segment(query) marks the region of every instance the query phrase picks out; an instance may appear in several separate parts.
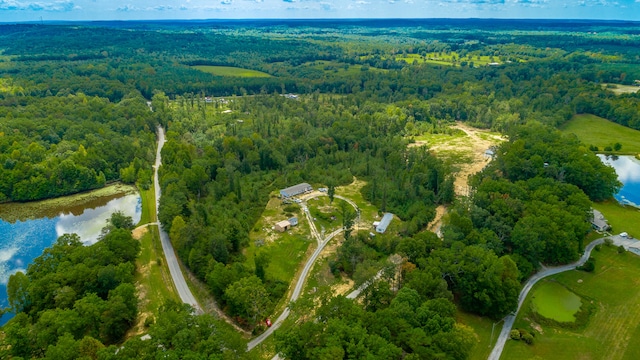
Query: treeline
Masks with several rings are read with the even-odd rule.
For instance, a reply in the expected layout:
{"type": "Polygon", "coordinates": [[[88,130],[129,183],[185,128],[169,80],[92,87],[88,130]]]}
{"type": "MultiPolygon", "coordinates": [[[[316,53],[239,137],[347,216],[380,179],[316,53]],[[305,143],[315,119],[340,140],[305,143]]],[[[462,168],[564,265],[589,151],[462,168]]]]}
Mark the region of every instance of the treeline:
{"type": "MultiPolygon", "coordinates": [[[[274,95],[231,99],[232,114],[223,114],[209,103],[178,100],[168,112],[169,122],[168,141],[163,150],[163,166],[160,179],[163,190],[160,206],[160,220],[169,232],[177,252],[191,270],[206,283],[222,304],[227,306],[230,312],[252,325],[278,301],[289,285],[260,271],[243,266],[242,249],[248,244],[248,235],[262,212],[271,191],[302,182],[307,182],[320,186],[350,184],[355,176],[377,185],[363,189],[363,195],[406,221],[402,233],[413,234],[421,230],[433,217],[435,204],[450,202],[453,197],[452,183],[445,166],[426,151],[419,149],[407,149],[407,141],[401,137],[410,118],[400,107],[372,102],[358,106],[353,98],[317,95],[297,101],[274,95]],[[246,298],[262,299],[255,308],[249,309],[246,298]]],[[[159,102],[160,93],[153,102],[159,102]]]]}
{"type": "Polygon", "coordinates": [[[76,234],[66,234],[57,239],[56,243],[28,266],[26,273],[18,272],[10,277],[7,287],[10,308],[5,310],[16,314],[3,328],[3,336],[0,340],[0,355],[4,358],[58,358],[59,354],[67,356],[80,354],[89,358],[96,358],[98,351],[106,345],[119,343],[137,318],[138,295],[134,284],[135,261],[140,249],[140,243],[131,237],[132,219],[115,212],[97,244],[85,247],[76,234]],[[71,347],[81,351],[66,353],[71,347]]]}
{"type": "Polygon", "coordinates": [[[0,201],[26,201],[61,196],[101,187],[106,183],[121,179],[121,172],[130,167],[134,168],[133,176],[125,176],[125,181],[131,183],[150,184],[151,176],[150,165],[154,158],[153,150],[155,141],[154,131],[156,122],[140,93],[132,92],[116,104],[100,97],[89,97],[82,94],[54,97],[10,96],[0,100],[0,193],[0,201]]]}

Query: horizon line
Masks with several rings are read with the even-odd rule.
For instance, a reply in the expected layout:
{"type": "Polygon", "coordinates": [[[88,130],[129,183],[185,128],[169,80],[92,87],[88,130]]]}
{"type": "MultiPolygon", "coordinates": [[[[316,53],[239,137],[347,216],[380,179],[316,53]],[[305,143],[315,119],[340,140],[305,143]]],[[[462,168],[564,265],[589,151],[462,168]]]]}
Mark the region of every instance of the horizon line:
{"type": "Polygon", "coordinates": [[[638,23],[640,26],[640,20],[616,19],[571,18],[505,18],[483,17],[470,17],[466,18],[456,17],[434,17],[430,18],[408,17],[394,17],[386,18],[380,17],[360,18],[356,17],[350,18],[343,18],[203,18],[181,19],[110,19],[56,20],[45,20],[41,19],[37,20],[11,21],[0,21],[0,25],[23,24],[43,24],[66,23],[94,23],[117,22],[125,23],[148,22],[230,22],[263,21],[307,21],[311,22],[330,21],[369,21],[374,20],[381,21],[399,21],[448,20],[454,20],[458,21],[471,20],[476,21],[480,20],[495,21],[547,21],[551,22],[555,21],[588,22],[615,22],[638,23]]]}

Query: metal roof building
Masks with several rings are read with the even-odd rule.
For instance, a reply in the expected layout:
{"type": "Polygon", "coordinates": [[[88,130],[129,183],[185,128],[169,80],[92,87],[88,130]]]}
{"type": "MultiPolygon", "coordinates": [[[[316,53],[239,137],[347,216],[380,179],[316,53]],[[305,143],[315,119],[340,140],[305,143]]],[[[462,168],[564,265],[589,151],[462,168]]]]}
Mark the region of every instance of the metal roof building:
{"type": "Polygon", "coordinates": [[[609,224],[607,222],[602,213],[595,209],[592,209],[592,215],[593,217],[591,222],[594,229],[598,230],[599,231],[606,231],[610,229],[611,228],[609,224]]]}
{"type": "Polygon", "coordinates": [[[376,232],[380,233],[384,233],[391,222],[393,218],[393,214],[391,213],[385,213],[383,217],[379,223],[376,227],[376,232]]]}
{"type": "Polygon", "coordinates": [[[280,190],[280,193],[283,198],[287,198],[307,192],[312,191],[313,189],[311,185],[307,183],[302,183],[297,185],[296,185],[280,190]]]}

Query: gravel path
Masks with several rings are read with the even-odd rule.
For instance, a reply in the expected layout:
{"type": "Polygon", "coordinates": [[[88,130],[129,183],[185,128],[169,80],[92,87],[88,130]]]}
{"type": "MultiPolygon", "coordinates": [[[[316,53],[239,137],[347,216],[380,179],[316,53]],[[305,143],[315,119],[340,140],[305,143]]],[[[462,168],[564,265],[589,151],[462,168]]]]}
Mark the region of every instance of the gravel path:
{"type": "MultiPolygon", "coordinates": [[[[163,250],[170,273],[181,300],[185,303],[189,304],[194,307],[197,314],[201,314],[203,313],[201,308],[193,295],[186,282],[168,235],[164,230],[160,224],[158,227],[163,250]]],[[[161,150],[165,142],[164,131],[163,127],[158,127],[158,142],[155,165],[154,166],[154,184],[156,200],[156,213],[158,212],[159,206],[159,201],[161,194],[158,177],[158,170],[161,165],[161,150]]]]}

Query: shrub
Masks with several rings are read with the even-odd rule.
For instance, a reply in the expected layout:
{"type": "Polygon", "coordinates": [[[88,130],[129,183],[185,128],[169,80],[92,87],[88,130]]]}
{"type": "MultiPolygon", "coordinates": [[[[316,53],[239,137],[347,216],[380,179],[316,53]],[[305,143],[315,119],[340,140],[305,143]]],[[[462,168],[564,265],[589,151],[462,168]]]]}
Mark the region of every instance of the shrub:
{"type": "Polygon", "coordinates": [[[521,334],[519,330],[515,329],[513,330],[511,330],[510,335],[511,339],[516,340],[520,340],[521,338],[521,334]]]}
{"type": "Polygon", "coordinates": [[[600,245],[596,245],[594,248],[594,250],[599,251],[601,251],[602,247],[602,244],[598,244],[600,245]]]}
{"type": "Polygon", "coordinates": [[[588,272],[593,272],[595,269],[595,259],[592,257],[590,257],[583,265],[576,268],[578,270],[580,270],[588,272]]]}
{"type": "Polygon", "coordinates": [[[533,335],[527,332],[526,333],[522,335],[522,340],[529,345],[532,345],[534,340],[534,339],[533,335]]]}
{"type": "Polygon", "coordinates": [[[626,251],[623,245],[621,245],[617,248],[619,249],[617,250],[619,254],[624,254],[626,251]]]}
{"type": "Polygon", "coordinates": [[[606,238],[604,242],[606,246],[612,246],[613,244],[613,240],[610,238],[606,238]]]}

